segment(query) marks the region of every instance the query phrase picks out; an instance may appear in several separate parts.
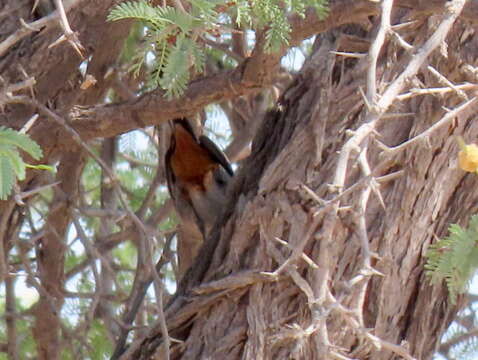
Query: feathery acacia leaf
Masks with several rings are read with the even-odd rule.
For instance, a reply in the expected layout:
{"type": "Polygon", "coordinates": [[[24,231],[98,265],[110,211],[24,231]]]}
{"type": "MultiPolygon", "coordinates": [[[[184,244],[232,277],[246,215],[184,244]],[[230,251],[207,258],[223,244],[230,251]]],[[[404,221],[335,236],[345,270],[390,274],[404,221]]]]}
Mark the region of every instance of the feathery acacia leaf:
{"type": "Polygon", "coordinates": [[[0,156],[0,200],[5,200],[10,194],[12,189],[15,182],[14,171],[10,161],[4,156],[0,156]]]}
{"type": "Polygon", "coordinates": [[[119,4],[111,10],[107,17],[107,21],[115,21],[123,19],[132,19],[141,20],[146,22],[156,27],[161,27],[161,12],[157,9],[161,9],[151,6],[146,0],[141,0],[139,1],[134,1],[126,2],[119,4]]]}
{"type": "Polygon", "coordinates": [[[150,70],[149,84],[154,87],[159,86],[166,91],[166,97],[178,97],[183,93],[190,79],[190,71],[203,72],[206,55],[206,50],[201,38],[210,34],[218,35],[218,29],[224,27],[224,20],[234,22],[245,31],[249,27],[257,30],[264,29],[266,33],[265,51],[270,52],[277,52],[283,46],[288,46],[291,28],[286,16],[291,12],[305,16],[305,9],[309,6],[315,6],[319,16],[325,15],[327,0],[309,0],[305,1],[289,0],[285,2],[278,0],[255,0],[251,1],[243,0],[189,0],[189,13],[171,6],[157,7],[151,5],[145,0],[124,2],[113,8],[108,16],[109,22],[128,18],[143,21],[147,27],[147,43],[138,54],[132,69],[136,75],[144,64],[147,54],[154,54],[154,60],[150,70]]]}
{"type": "Polygon", "coordinates": [[[19,180],[25,180],[25,164],[16,148],[7,144],[0,143],[0,157],[4,157],[9,161],[12,168],[15,174],[19,180]]]}
{"type": "Polygon", "coordinates": [[[26,152],[36,160],[40,159],[42,156],[42,151],[39,145],[28,137],[28,135],[22,134],[12,129],[4,127],[0,127],[0,144],[8,144],[19,148],[26,152]]]}
{"type": "Polygon", "coordinates": [[[26,135],[9,128],[4,127],[0,127],[0,200],[4,200],[10,195],[17,177],[20,181],[25,179],[25,169],[27,165],[23,160],[18,149],[22,150],[29,154],[33,158],[38,160],[42,155],[42,151],[38,144],[32,140],[26,135]]]}
{"type": "Polygon", "coordinates": [[[459,293],[463,293],[466,289],[473,274],[478,267],[478,214],[471,217],[468,228],[463,228],[456,224],[449,225],[449,236],[430,246],[427,255],[427,263],[425,266],[428,275],[433,282],[445,281],[449,290],[452,302],[456,302],[456,298],[459,293]]]}

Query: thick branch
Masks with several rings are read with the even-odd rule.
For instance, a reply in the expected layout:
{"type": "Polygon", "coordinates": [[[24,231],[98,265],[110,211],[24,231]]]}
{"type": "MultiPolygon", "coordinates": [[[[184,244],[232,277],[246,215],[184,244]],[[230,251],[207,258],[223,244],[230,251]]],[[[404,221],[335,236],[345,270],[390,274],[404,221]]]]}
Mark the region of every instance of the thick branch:
{"type": "MultiPolygon", "coordinates": [[[[234,70],[225,72],[192,82],[182,97],[178,99],[167,100],[161,91],[147,93],[135,101],[109,105],[76,109],[72,114],[72,124],[84,140],[100,137],[111,137],[137,128],[159,124],[176,117],[186,116],[196,113],[210,103],[225,101],[243,95],[270,85],[281,58],[289,48],[284,46],[279,53],[273,54],[266,53],[263,48],[263,42],[259,37],[256,47],[251,56],[234,70]]],[[[292,30],[290,45],[296,45],[306,38],[344,24],[359,21],[365,17],[378,13],[379,9],[377,3],[367,0],[343,0],[331,5],[329,16],[325,19],[319,19],[314,9],[309,9],[306,18],[302,19],[294,15],[289,18],[292,30]]]]}
{"type": "MultiPolygon", "coordinates": [[[[101,137],[109,137],[121,134],[140,127],[156,125],[177,117],[188,116],[199,111],[207,105],[216,102],[221,102],[247,94],[270,85],[272,77],[276,70],[281,58],[290,47],[283,47],[279,53],[271,54],[265,52],[259,37],[256,47],[251,56],[234,70],[225,72],[192,82],[182,97],[177,99],[167,100],[159,90],[148,93],[133,102],[127,102],[110,105],[82,108],[72,112],[73,126],[80,134],[84,140],[101,137]]],[[[314,9],[309,9],[304,20],[296,15],[290,16],[289,20],[292,28],[290,45],[295,46],[305,39],[341,25],[359,22],[368,16],[377,15],[381,9],[378,2],[367,0],[341,0],[331,4],[329,14],[326,19],[319,19],[314,9]]],[[[436,1],[428,4],[424,4],[419,7],[419,12],[436,11],[444,6],[445,1],[436,1]]],[[[478,17],[478,5],[474,2],[470,2],[463,16],[468,19],[472,19],[474,13],[478,17]]],[[[398,6],[408,6],[408,2],[404,0],[396,2],[398,6]]]]}

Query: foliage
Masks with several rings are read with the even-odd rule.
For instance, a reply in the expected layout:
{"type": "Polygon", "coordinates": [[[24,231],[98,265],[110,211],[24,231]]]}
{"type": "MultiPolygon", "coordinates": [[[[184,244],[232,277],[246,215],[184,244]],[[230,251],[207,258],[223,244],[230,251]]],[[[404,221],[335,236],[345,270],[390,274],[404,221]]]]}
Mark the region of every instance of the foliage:
{"type": "Polygon", "coordinates": [[[103,324],[99,321],[95,320],[93,323],[88,335],[88,342],[91,346],[91,358],[97,360],[95,359],[101,360],[109,357],[112,351],[112,346],[110,342],[104,341],[105,338],[107,338],[107,332],[103,324]]]}
{"type": "MultiPolygon", "coordinates": [[[[91,266],[84,266],[89,262],[87,253],[72,225],[66,240],[65,267],[65,289],[73,294],[66,297],[62,312],[62,327],[70,332],[69,346],[63,347],[61,355],[61,359],[108,359],[112,352],[112,343],[105,325],[101,320],[93,319],[87,328],[82,325],[88,322],[88,315],[93,305],[92,298],[87,296],[98,290],[93,271],[91,266]],[[78,297],[74,294],[87,294],[83,297],[78,297]]],[[[133,210],[137,210],[141,205],[155,176],[158,165],[158,152],[152,141],[141,132],[137,131],[120,136],[114,168],[129,204],[133,210]]],[[[130,293],[134,278],[134,271],[137,265],[137,248],[131,241],[124,241],[111,250],[111,267],[118,271],[114,275],[114,293],[122,300],[130,293]]],[[[25,208],[25,212],[31,212],[32,222],[24,225],[19,233],[19,241],[24,249],[28,249],[26,253],[27,259],[35,259],[35,249],[31,247],[31,240],[44,224],[43,220],[48,214],[53,199],[43,192],[30,200],[25,208]]],[[[81,178],[81,205],[91,210],[101,208],[101,193],[109,185],[103,180],[101,168],[96,161],[89,157],[81,178]]],[[[18,340],[21,354],[27,358],[35,358],[36,344],[30,333],[32,326],[32,317],[19,318],[16,322],[20,336],[18,340]]],[[[0,139],[8,138],[9,143],[20,143],[15,149],[27,150],[38,149],[28,137],[9,129],[2,129],[0,139]]],[[[87,215],[79,211],[81,224],[91,243],[98,234],[102,218],[87,215]]],[[[27,290],[24,284],[17,280],[16,289],[16,307],[19,312],[31,311],[32,303],[22,307],[26,292],[37,294],[32,296],[35,300],[39,295],[33,287],[27,290]]],[[[159,187],[148,208],[147,215],[162,206],[167,197],[166,187],[159,187]]],[[[176,225],[176,221],[172,218],[157,225],[159,231],[168,231],[176,225]]],[[[22,260],[14,248],[10,254],[10,262],[20,264],[22,260]]],[[[4,322],[0,322],[0,341],[6,342],[7,332],[4,322]]],[[[5,291],[0,287],[0,313],[4,312],[5,300],[5,291]]],[[[173,282],[174,275],[170,269],[164,269],[163,273],[166,281],[173,282]]],[[[111,229],[111,233],[122,230],[116,222],[111,229]]],[[[92,146],[95,153],[100,154],[98,146],[92,146]]],[[[103,272],[102,265],[98,260],[98,271],[103,272]]],[[[36,265],[34,260],[30,264],[34,270],[36,265]]]]}
{"type": "Polygon", "coordinates": [[[438,282],[445,280],[453,303],[455,303],[458,294],[465,292],[471,278],[478,266],[478,249],[477,245],[478,235],[478,215],[473,215],[470,220],[469,227],[465,229],[456,224],[450,225],[449,229],[450,235],[431,246],[426,255],[428,259],[426,266],[427,272],[433,282],[438,282]]]}
{"type": "Polygon", "coordinates": [[[0,200],[5,200],[10,194],[17,178],[20,181],[25,179],[25,168],[44,169],[50,169],[52,168],[44,165],[30,165],[24,162],[20,154],[19,150],[22,150],[27,153],[36,160],[39,160],[42,156],[42,150],[36,142],[30,139],[28,135],[16,131],[5,127],[0,127],[0,200]]]}
{"type": "Polygon", "coordinates": [[[304,1],[292,0],[285,1],[273,0],[256,0],[252,1],[240,0],[188,0],[188,11],[170,6],[157,7],[144,0],[121,3],[113,8],[108,17],[109,22],[124,19],[135,19],[144,22],[146,33],[142,47],[135,56],[131,70],[137,75],[142,67],[150,65],[149,85],[154,88],[159,86],[166,91],[166,97],[178,97],[184,92],[193,72],[200,75],[204,70],[207,50],[211,47],[205,45],[212,39],[230,40],[232,28],[238,27],[243,31],[250,29],[265,31],[265,51],[274,52],[289,44],[290,25],[287,19],[288,14],[295,13],[303,17],[307,6],[316,7],[319,16],[326,16],[326,0],[308,0],[304,1]]]}

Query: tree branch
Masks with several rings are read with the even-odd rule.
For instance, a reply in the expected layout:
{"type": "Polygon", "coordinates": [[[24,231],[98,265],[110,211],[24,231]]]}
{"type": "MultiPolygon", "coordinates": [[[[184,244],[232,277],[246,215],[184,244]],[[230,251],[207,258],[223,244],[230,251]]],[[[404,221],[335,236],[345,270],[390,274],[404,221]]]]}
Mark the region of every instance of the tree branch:
{"type": "MultiPolygon", "coordinates": [[[[379,7],[376,3],[369,0],[341,0],[331,5],[329,15],[324,19],[318,19],[315,9],[309,9],[304,20],[296,15],[289,16],[289,20],[292,28],[289,47],[284,46],[278,53],[270,54],[265,52],[263,46],[263,39],[259,36],[254,50],[251,55],[235,69],[193,81],[181,98],[169,100],[164,97],[162,91],[158,90],[148,93],[133,101],[101,106],[77,108],[72,111],[71,115],[73,128],[78,131],[82,139],[86,140],[100,137],[109,137],[121,134],[140,127],[156,125],[176,117],[189,116],[197,112],[209,104],[229,100],[258,90],[270,84],[282,57],[291,46],[296,46],[302,41],[314,35],[344,24],[353,22],[378,13],[379,7]]],[[[57,139],[61,142],[68,141],[64,139],[57,139]]]]}
{"type": "MultiPolygon", "coordinates": [[[[20,18],[21,28],[14,33],[9,36],[3,41],[0,44],[0,57],[6,54],[9,49],[18,42],[33,32],[42,30],[41,29],[45,26],[51,25],[52,22],[60,17],[60,13],[58,9],[56,11],[40,19],[35,21],[28,24],[21,19],[20,18]]],[[[67,11],[72,8],[75,4],[79,2],[78,0],[69,0],[63,7],[63,12],[67,11]]]]}

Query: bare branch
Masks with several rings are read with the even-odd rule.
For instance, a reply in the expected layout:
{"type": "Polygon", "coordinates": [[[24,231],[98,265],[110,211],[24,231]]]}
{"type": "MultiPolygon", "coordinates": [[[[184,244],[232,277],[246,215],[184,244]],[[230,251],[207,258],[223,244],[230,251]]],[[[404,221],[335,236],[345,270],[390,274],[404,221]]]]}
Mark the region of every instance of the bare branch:
{"type": "Polygon", "coordinates": [[[78,38],[78,36],[71,28],[68,21],[65,10],[63,5],[62,0],[54,0],[55,5],[59,14],[60,23],[63,30],[63,35],[57,40],[54,43],[50,44],[49,48],[53,47],[65,40],[67,40],[79,55],[80,57],[84,58],[82,51],[84,51],[84,48],[78,38]]]}
{"type": "Polygon", "coordinates": [[[465,100],[469,100],[465,92],[458,88],[449,80],[437,70],[433,67],[430,65],[428,65],[427,68],[442,84],[446,85],[450,88],[460,97],[465,100]]]}
{"type": "Polygon", "coordinates": [[[32,89],[36,82],[34,78],[30,77],[23,81],[18,83],[9,85],[2,89],[0,93],[0,109],[2,109],[5,105],[11,101],[11,97],[13,93],[26,89],[32,89]]]}
{"type": "Polygon", "coordinates": [[[377,62],[380,52],[385,40],[385,36],[389,33],[390,29],[390,20],[391,12],[393,4],[393,0],[383,0],[381,7],[381,21],[379,29],[377,34],[370,48],[369,53],[369,60],[367,78],[367,100],[370,105],[375,105],[377,94],[376,85],[377,81],[376,76],[376,70],[377,62]]]}
{"type": "MultiPolygon", "coordinates": [[[[85,140],[100,137],[109,137],[124,133],[133,129],[154,125],[179,117],[189,116],[198,112],[207,105],[216,102],[220,102],[251,93],[270,85],[281,58],[289,48],[284,46],[276,55],[264,52],[263,43],[260,39],[250,57],[232,71],[228,71],[192,81],[181,98],[168,100],[163,96],[163,92],[158,90],[144,95],[133,101],[111,105],[91,107],[77,107],[71,112],[72,126],[81,136],[85,140]]],[[[379,8],[377,4],[368,0],[347,0],[332,4],[327,19],[318,19],[316,9],[309,9],[305,19],[293,14],[289,18],[292,28],[290,45],[294,46],[310,36],[370,15],[376,14],[379,8]]],[[[57,140],[61,142],[69,141],[63,138],[57,140]]]]}
{"type": "Polygon", "coordinates": [[[405,69],[393,83],[386,89],[378,103],[377,115],[381,115],[388,110],[388,109],[400,92],[406,85],[416,74],[425,61],[432,52],[444,42],[447,35],[455,21],[460,14],[467,0],[455,0],[453,1],[449,1],[446,5],[446,12],[443,20],[433,34],[417,52],[411,59],[409,63],[405,69]]]}
{"type": "Polygon", "coordinates": [[[441,95],[458,90],[459,91],[474,90],[478,89],[478,85],[474,84],[466,83],[465,84],[455,85],[454,88],[448,87],[438,88],[434,88],[420,89],[416,88],[410,89],[408,93],[406,93],[397,96],[397,99],[402,101],[411,98],[415,96],[424,95],[435,95],[433,94],[441,95]]]}
{"type": "Polygon", "coordinates": [[[415,75],[428,57],[445,39],[451,27],[461,12],[467,0],[456,0],[447,4],[447,11],[443,20],[432,35],[411,59],[404,71],[387,88],[376,104],[372,113],[368,114],[364,124],[360,126],[342,148],[337,167],[333,184],[338,189],[342,189],[345,182],[346,173],[350,154],[353,149],[358,149],[361,143],[374,131],[378,122],[399,94],[407,84],[410,79],[415,75]]]}
{"type": "MultiPolygon", "coordinates": [[[[39,31],[45,26],[49,25],[60,17],[59,11],[58,10],[46,16],[29,24],[24,24],[21,28],[11,35],[7,37],[4,41],[0,43],[0,57],[6,54],[9,49],[19,41],[35,31],[39,31]]],[[[64,7],[65,11],[69,10],[79,2],[79,0],[66,0],[64,7]]]]}
{"type": "Polygon", "coordinates": [[[391,154],[399,152],[407,148],[418,141],[425,139],[431,135],[434,131],[447,124],[457,117],[467,109],[475,104],[477,97],[471,99],[466,101],[451,111],[447,113],[438,121],[429,128],[420,134],[409,140],[399,145],[390,148],[381,143],[377,141],[381,147],[386,153],[391,154]]]}

